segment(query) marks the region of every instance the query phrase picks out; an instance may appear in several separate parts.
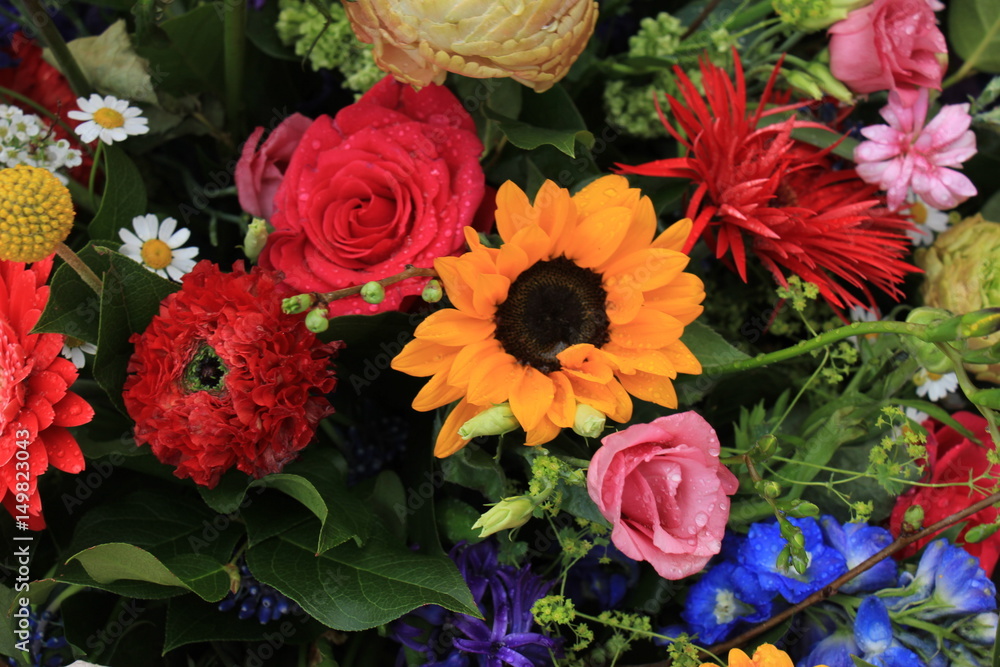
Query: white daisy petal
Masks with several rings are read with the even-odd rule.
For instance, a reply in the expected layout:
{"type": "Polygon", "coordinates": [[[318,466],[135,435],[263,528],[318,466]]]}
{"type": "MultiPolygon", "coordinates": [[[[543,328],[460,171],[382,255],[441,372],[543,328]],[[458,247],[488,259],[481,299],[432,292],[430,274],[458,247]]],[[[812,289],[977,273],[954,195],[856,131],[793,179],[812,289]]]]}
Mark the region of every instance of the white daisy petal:
{"type": "Polygon", "coordinates": [[[190,260],[198,254],[199,250],[196,246],[189,248],[178,248],[172,250],[172,254],[175,259],[184,260],[190,260]]]}
{"type": "Polygon", "coordinates": [[[186,243],[190,236],[190,230],[183,228],[172,234],[166,242],[172,249],[176,249],[186,243]]]}
{"type": "Polygon", "coordinates": [[[176,228],[176,219],[169,217],[163,219],[160,226],[157,236],[160,241],[168,242],[171,236],[174,232],[176,228]]]}
{"type": "Polygon", "coordinates": [[[118,230],[119,237],[120,237],[125,245],[134,246],[139,249],[143,242],[130,230],[122,228],[118,230]]]}

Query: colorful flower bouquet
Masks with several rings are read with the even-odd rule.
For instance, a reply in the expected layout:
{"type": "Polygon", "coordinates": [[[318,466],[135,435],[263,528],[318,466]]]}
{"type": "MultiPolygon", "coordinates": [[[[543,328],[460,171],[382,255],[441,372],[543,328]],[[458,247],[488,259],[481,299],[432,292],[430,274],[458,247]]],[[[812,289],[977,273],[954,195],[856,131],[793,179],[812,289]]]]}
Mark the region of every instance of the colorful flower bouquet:
{"type": "Polygon", "coordinates": [[[1000,552],[1000,5],[996,0],[479,0],[0,0],[0,655],[9,666],[572,667],[999,667],[996,568],[1000,552]]]}

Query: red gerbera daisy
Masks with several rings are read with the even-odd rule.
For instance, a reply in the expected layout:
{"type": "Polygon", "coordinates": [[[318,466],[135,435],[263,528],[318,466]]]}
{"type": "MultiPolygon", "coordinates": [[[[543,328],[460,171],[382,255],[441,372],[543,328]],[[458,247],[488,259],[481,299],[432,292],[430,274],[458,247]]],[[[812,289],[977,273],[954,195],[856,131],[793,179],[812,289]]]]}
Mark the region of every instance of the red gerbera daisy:
{"type": "Polygon", "coordinates": [[[762,117],[789,111],[789,106],[765,110],[779,69],[776,65],[755,112],[748,113],[744,78],[739,58],[734,54],[736,69],[735,85],[721,67],[702,61],[704,98],[680,67],[674,67],[684,102],[667,95],[679,131],[663,119],[666,129],[687,149],[685,157],[660,160],[637,166],[618,166],[625,173],[690,179],[698,185],[689,202],[687,214],[695,223],[684,249],[685,253],[702,237],[720,259],[729,253],[741,278],[746,281],[747,246],[782,285],[787,285],[785,270],[817,285],[824,298],[839,308],[860,305],[859,291],[869,306],[875,306],[867,285],[873,285],[898,299],[902,294],[898,287],[906,273],[920,270],[903,261],[910,243],[905,233],[912,223],[887,209],[876,188],[861,181],[853,169],[835,171],[828,151],[791,138],[794,128],[823,126],[793,118],[759,128],[762,117]]]}
{"type": "Polygon", "coordinates": [[[336,381],[330,362],[343,343],[322,344],[304,325],[304,317],[283,314],[276,274],[256,267],[248,273],[239,261],[230,274],[222,273],[217,265],[204,260],[183,278],[181,290],[167,297],[144,333],[131,336],[135,347],[123,393],[126,409],[135,422],[136,443],[151,445],[154,455],[162,462],[176,467],[175,475],[212,488],[231,466],[257,478],[278,471],[311,441],[319,420],[334,412],[324,394],[333,391],[336,381]]]}
{"type": "Polygon", "coordinates": [[[66,427],[81,425],[90,421],[94,413],[90,405],[78,395],[68,390],[79,374],[72,362],[60,356],[65,337],[55,333],[33,334],[28,333],[38,320],[48,299],[49,289],[45,284],[54,261],[50,258],[28,266],[19,262],[0,261],[0,498],[9,512],[20,520],[24,515],[29,528],[39,530],[45,527],[37,484],[38,478],[51,465],[66,472],[78,473],[85,468],[84,457],[74,437],[66,427]]]}

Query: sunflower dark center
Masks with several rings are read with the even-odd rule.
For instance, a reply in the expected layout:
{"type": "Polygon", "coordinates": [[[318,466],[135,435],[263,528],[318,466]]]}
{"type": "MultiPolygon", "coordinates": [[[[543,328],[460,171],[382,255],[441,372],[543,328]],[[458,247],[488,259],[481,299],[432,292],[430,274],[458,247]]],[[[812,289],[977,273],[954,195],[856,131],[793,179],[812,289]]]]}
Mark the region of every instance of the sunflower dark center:
{"type": "Polygon", "coordinates": [[[544,373],[554,372],[562,368],[556,356],[571,345],[588,343],[600,347],[609,341],[609,322],[606,312],[607,293],[603,287],[601,275],[578,265],[563,256],[549,261],[538,262],[521,274],[511,285],[506,300],[498,306],[495,317],[497,339],[506,351],[524,364],[530,365],[544,373]]]}
{"type": "Polygon", "coordinates": [[[194,355],[185,369],[183,376],[184,388],[191,393],[202,391],[213,393],[220,393],[224,388],[224,379],[228,369],[224,362],[220,359],[212,347],[204,343],[194,355]]]}

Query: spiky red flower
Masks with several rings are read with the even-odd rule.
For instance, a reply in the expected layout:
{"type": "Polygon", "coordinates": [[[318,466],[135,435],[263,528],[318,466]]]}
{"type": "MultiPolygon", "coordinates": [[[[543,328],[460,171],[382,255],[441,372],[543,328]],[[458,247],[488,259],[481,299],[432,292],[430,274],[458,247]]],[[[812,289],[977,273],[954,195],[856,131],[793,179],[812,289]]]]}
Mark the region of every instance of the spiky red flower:
{"type": "Polygon", "coordinates": [[[50,258],[29,266],[18,262],[0,261],[0,497],[7,510],[15,517],[25,516],[28,528],[39,530],[45,527],[37,485],[38,479],[51,465],[66,472],[79,473],[84,469],[85,461],[77,442],[67,427],[81,425],[90,421],[95,412],[84,399],[69,390],[79,373],[72,362],[60,356],[65,336],[53,333],[30,334],[48,301],[49,287],[45,285],[54,261],[50,258]]]}
{"type": "Polygon", "coordinates": [[[687,251],[702,237],[720,259],[730,253],[737,272],[745,282],[748,248],[783,286],[787,284],[786,271],[818,286],[823,297],[837,308],[861,305],[860,292],[868,306],[874,306],[869,284],[898,299],[902,294],[898,287],[907,273],[920,270],[904,261],[910,243],[905,233],[912,225],[904,217],[890,212],[874,186],[864,183],[851,168],[835,171],[829,149],[820,149],[791,137],[794,128],[824,126],[792,118],[761,127],[762,118],[791,110],[791,106],[766,109],[778,70],[776,66],[755,110],[748,112],[744,76],[738,56],[734,54],[736,75],[734,84],[725,71],[709,62],[702,62],[704,98],[680,67],[674,67],[683,101],[667,96],[678,130],[662,118],[667,130],[687,149],[684,157],[654,161],[638,166],[618,165],[623,173],[691,179],[697,186],[688,204],[687,214],[695,223],[683,251],[687,251]]]}

